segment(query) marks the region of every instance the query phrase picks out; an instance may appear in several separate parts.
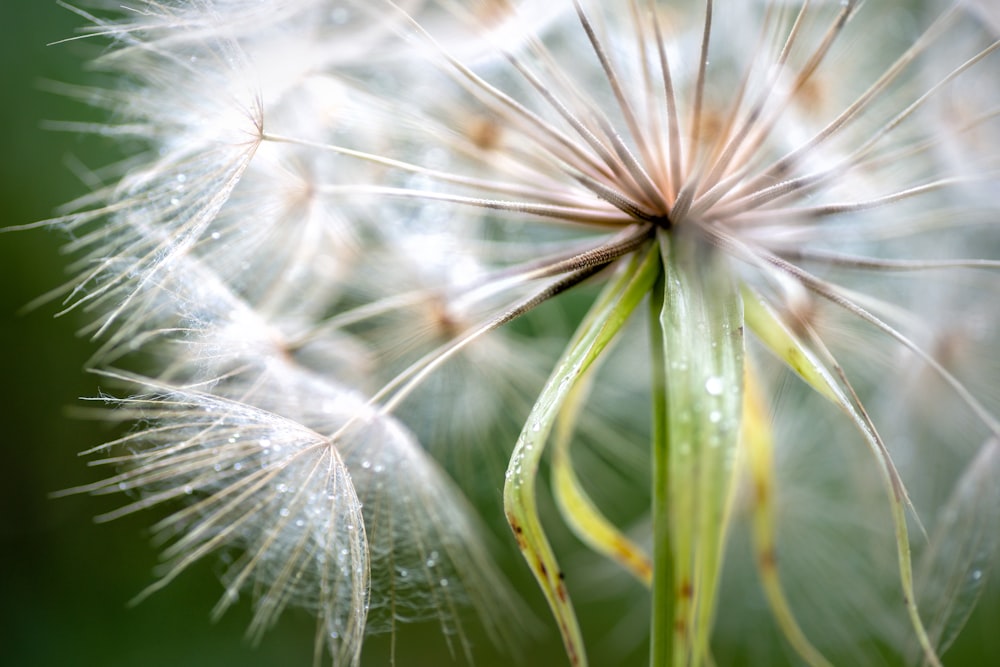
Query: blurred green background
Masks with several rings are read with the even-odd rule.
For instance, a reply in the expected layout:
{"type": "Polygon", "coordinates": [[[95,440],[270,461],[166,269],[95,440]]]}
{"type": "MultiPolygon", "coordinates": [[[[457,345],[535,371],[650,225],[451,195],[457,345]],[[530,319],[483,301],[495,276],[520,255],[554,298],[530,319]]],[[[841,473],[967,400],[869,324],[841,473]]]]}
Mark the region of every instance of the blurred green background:
{"type": "MultiPolygon", "coordinates": [[[[0,478],[0,664],[15,666],[127,667],[310,665],[312,622],[305,614],[291,614],[254,649],[241,636],[250,616],[246,604],[213,625],[207,616],[221,590],[211,564],[204,563],[138,606],[128,607],[128,600],[152,581],[157,556],[147,534],[151,516],[141,515],[96,526],[90,517],[119,505],[120,499],[79,497],[51,499],[49,493],[98,478],[75,453],[108,439],[105,426],[70,415],[80,397],[96,395],[101,381],[82,371],[93,346],[75,333],[83,321],[76,315],[52,319],[57,308],[49,303],[24,314],[24,305],[65,281],[61,232],[42,229],[0,235],[0,364],[2,424],[0,478]]],[[[109,147],[95,140],[44,129],[42,120],[76,120],[90,116],[86,108],[43,90],[43,81],[92,81],[83,64],[103,46],[88,40],[51,46],[45,44],[71,36],[84,20],[50,0],[0,0],[0,198],[3,227],[49,218],[60,204],[87,192],[71,167],[77,159],[94,168],[113,160],[109,147]]],[[[990,593],[945,663],[956,666],[1000,665],[1000,596],[990,593]]],[[[397,642],[400,665],[451,664],[435,626],[405,628],[397,642]]],[[[555,628],[540,609],[538,593],[526,585],[525,592],[538,613],[537,632],[520,647],[526,665],[565,665],[555,628]]],[[[623,620],[637,597],[614,604],[591,603],[600,613],[585,612],[585,626],[600,635],[623,620]]],[[[509,657],[495,654],[481,637],[476,637],[478,665],[511,664],[509,657]]],[[[388,664],[388,641],[380,638],[366,648],[365,665],[388,664]]],[[[642,664],[640,649],[632,653],[632,664],[642,664]]],[[[524,569],[515,562],[514,570],[524,582],[524,569]]],[[[607,658],[595,657],[595,664],[614,664],[607,658]]]]}

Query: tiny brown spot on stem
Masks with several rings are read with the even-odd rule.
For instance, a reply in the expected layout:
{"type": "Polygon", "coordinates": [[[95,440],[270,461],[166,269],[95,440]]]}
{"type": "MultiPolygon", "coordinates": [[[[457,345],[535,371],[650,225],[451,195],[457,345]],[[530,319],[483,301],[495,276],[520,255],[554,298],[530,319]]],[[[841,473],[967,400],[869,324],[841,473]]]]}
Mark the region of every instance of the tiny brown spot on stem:
{"type": "Polygon", "coordinates": [[[769,500],[770,494],[770,487],[766,479],[758,476],[755,476],[753,481],[754,497],[755,502],[759,505],[764,505],[769,500]]]}
{"type": "Polygon", "coordinates": [[[766,548],[759,556],[759,563],[762,570],[775,570],[777,563],[777,556],[775,552],[772,548],[766,548]]]}
{"type": "MultiPolygon", "coordinates": [[[[580,665],[580,657],[577,653],[575,647],[568,641],[564,641],[565,647],[567,652],[567,656],[571,665],[580,665]]],[[[565,639],[568,639],[571,635],[565,621],[560,621],[559,625],[561,633],[565,639]]]]}
{"type": "Polygon", "coordinates": [[[678,594],[681,599],[691,599],[693,596],[693,588],[690,582],[685,580],[680,585],[678,589],[678,594]]]}
{"type": "Polygon", "coordinates": [[[520,550],[525,551],[528,547],[527,542],[523,534],[523,529],[518,520],[509,515],[508,516],[508,522],[514,534],[518,546],[520,550]]]}

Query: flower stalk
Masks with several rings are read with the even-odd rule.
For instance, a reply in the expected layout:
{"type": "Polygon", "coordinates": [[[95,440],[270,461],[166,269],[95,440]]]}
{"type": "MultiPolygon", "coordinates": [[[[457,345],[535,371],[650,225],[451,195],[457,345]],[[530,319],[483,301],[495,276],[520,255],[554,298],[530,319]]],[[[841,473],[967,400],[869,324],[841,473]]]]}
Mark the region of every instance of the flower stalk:
{"type": "Polygon", "coordinates": [[[704,665],[709,659],[709,643],[733,498],[738,479],[736,471],[742,408],[743,362],[743,323],[740,296],[725,266],[710,248],[676,234],[672,239],[664,232],[659,235],[664,278],[662,296],[651,335],[659,333],[663,342],[654,342],[654,362],[662,356],[663,366],[654,367],[654,398],[661,384],[664,403],[654,403],[654,536],[659,536],[654,547],[654,562],[667,568],[665,574],[654,573],[653,665],[704,665]],[[664,635],[673,635],[673,641],[657,646],[664,635]],[[672,613],[656,607],[670,604],[672,613]],[[660,653],[672,645],[671,653],[660,653]]]}
{"type": "Polygon", "coordinates": [[[676,633],[674,617],[675,607],[675,558],[671,518],[672,510],[670,502],[671,454],[668,427],[668,418],[665,339],[661,316],[666,306],[666,292],[662,270],[649,300],[652,427],[651,435],[652,475],[652,548],[653,570],[651,584],[650,665],[669,665],[673,659],[676,633]]]}

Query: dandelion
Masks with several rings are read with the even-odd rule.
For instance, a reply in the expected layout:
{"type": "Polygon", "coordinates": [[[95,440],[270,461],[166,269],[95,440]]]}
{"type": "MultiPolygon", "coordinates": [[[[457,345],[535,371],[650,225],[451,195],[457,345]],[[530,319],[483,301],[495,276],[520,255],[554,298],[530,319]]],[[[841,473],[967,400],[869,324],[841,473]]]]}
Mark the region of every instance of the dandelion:
{"type": "Polygon", "coordinates": [[[92,451],[119,471],[74,491],[134,493],[136,499],[110,516],[169,504],[173,512],[159,522],[169,566],[153,591],[211,552],[229,556],[219,614],[252,589],[256,637],[290,604],[317,614],[316,656],[358,665],[363,635],[429,616],[468,654],[459,608],[469,604],[499,643],[513,644],[517,609],[457,489],[433,457],[488,460],[485,435],[521,422],[505,475],[484,479],[488,467],[462,467],[460,484],[502,486],[506,521],[553,614],[571,665],[587,664],[587,649],[571,598],[581,579],[563,568],[538,514],[538,474],[551,440],[552,493],[567,524],[582,541],[650,589],[650,665],[712,665],[716,638],[741,631],[727,573],[752,564],[778,630],[807,665],[865,664],[864,639],[888,646],[903,660],[936,665],[968,616],[998,555],[1000,432],[994,346],[1000,166],[1000,48],[994,12],[986,3],[956,2],[919,12],[899,2],[475,1],[203,0],[141,3],[119,20],[83,14],[115,46],[96,63],[123,78],[116,90],[69,91],[112,110],[110,124],[69,128],[140,139],[148,150],[120,165],[114,182],[75,203],[58,222],[72,233],[80,277],[63,290],[67,308],[91,312],[105,375],[142,393],[111,401],[137,429],[92,451]],[[616,521],[579,464],[587,437],[619,451],[608,416],[648,438],[643,471],[621,487],[649,500],[649,523],[616,521]],[[562,333],[548,304],[572,290],[590,301],[556,359],[544,347],[562,333]]]}

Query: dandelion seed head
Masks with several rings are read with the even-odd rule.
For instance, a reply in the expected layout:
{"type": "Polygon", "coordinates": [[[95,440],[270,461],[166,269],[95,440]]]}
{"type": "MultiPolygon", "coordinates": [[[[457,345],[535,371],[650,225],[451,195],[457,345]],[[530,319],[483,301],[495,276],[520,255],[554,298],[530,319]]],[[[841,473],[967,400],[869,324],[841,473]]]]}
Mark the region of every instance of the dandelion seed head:
{"type": "MultiPolygon", "coordinates": [[[[363,633],[394,629],[396,621],[433,619],[467,653],[459,605],[470,605],[498,638],[515,612],[456,487],[429,454],[442,447],[476,456],[481,434],[526,414],[540,385],[546,387],[532,411],[569,411],[590,390],[589,366],[625,323],[601,298],[558,366],[548,357],[547,342],[506,327],[514,318],[547,329],[541,305],[586,281],[623,285],[619,299],[664,298],[648,325],[658,327],[675,463],[701,471],[674,480],[718,520],[684,524],[709,568],[679,558],[677,590],[691,589],[694,572],[720,572],[730,500],[757,525],[774,510],[793,535],[757,548],[754,558],[765,579],[781,561],[795,601],[808,606],[806,633],[828,632],[821,648],[855,655],[862,636],[890,644],[910,631],[931,663],[943,629],[924,630],[914,601],[905,511],[967,506],[981,523],[988,513],[966,498],[983,482],[963,466],[978,452],[990,453],[999,429],[993,364],[982,364],[996,317],[982,297],[996,290],[995,231],[1000,99],[989,82],[1000,52],[987,3],[959,3],[927,20],[890,2],[438,2],[207,1],[149,4],[122,23],[97,23],[117,44],[99,63],[127,81],[98,101],[116,111],[115,123],[148,146],[118,183],[81,200],[61,221],[75,234],[80,282],[65,289],[68,307],[92,311],[103,364],[149,355],[151,376],[115,374],[148,393],[120,401],[122,417],[143,419],[144,427],[99,451],[124,470],[82,491],[130,490],[141,498],[116,514],[183,501],[156,528],[168,538],[166,583],[208,553],[221,552],[227,564],[220,614],[244,591],[254,591],[252,636],[267,630],[289,604],[312,610],[335,664],[358,664],[363,633]],[[771,406],[740,406],[761,358],[768,396],[808,384],[816,394],[774,411],[794,424],[777,430],[781,447],[774,471],[748,470],[747,422],[768,431],[771,406]],[[975,426],[962,434],[947,472],[922,488],[924,417],[944,394],[975,426]],[[820,405],[844,414],[859,435],[817,438],[820,405]],[[640,272],[645,252],[659,269],[645,294],[630,295],[640,272]],[[860,539],[879,557],[843,549],[860,539]],[[843,627],[848,617],[871,618],[868,628],[843,627]],[[886,516],[863,516],[879,496],[886,516]],[[828,453],[832,440],[853,443],[828,453]],[[932,386],[934,399],[913,397],[932,386]],[[592,344],[592,356],[571,353],[592,344]]],[[[574,430],[553,417],[526,425],[508,467],[508,483],[532,488],[546,434],[561,442],[574,430]]],[[[560,618],[569,653],[577,656],[565,586],[507,507],[512,527],[560,618]]],[[[645,395],[654,350],[643,346],[610,374],[622,396],[645,395]]],[[[946,559],[937,545],[925,561],[929,579],[946,559]]],[[[709,620],[715,600],[698,598],[709,620]]]]}

